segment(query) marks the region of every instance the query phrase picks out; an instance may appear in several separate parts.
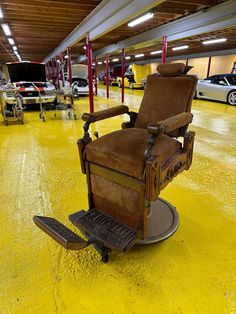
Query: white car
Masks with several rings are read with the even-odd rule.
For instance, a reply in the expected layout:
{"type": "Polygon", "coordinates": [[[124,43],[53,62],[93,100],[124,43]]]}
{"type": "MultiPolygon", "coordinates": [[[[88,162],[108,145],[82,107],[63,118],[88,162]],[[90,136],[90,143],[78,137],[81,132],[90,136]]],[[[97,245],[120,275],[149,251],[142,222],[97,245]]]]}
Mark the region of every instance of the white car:
{"type": "Polygon", "coordinates": [[[196,98],[202,98],[226,102],[230,105],[236,106],[236,74],[220,74],[218,75],[214,75],[207,78],[203,80],[199,80],[198,83],[196,91],[196,98]]]}
{"type": "Polygon", "coordinates": [[[73,64],[72,67],[72,91],[75,98],[79,97],[79,95],[89,95],[88,73],[88,66],[83,64],[73,64]]]}
{"type": "MultiPolygon", "coordinates": [[[[26,105],[40,104],[40,100],[42,104],[56,104],[57,99],[55,95],[47,95],[46,92],[56,90],[53,84],[46,81],[45,64],[26,62],[17,62],[15,63],[8,63],[7,65],[10,78],[10,82],[18,89],[20,93],[23,97],[23,104],[26,105]]],[[[15,104],[15,98],[10,91],[3,94],[6,104],[12,105],[15,104]]]]}

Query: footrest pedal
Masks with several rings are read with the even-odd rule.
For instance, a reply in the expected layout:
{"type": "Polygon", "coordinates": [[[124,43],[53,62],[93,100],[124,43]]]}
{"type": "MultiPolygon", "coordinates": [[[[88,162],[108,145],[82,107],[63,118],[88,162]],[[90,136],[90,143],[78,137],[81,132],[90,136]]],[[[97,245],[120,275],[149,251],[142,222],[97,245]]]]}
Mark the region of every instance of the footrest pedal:
{"type": "Polygon", "coordinates": [[[71,250],[80,250],[84,248],[90,244],[88,241],[85,241],[72,231],[64,225],[57,220],[53,218],[40,216],[34,216],[33,220],[36,225],[47,234],[62,246],[66,249],[71,250]]]}
{"type": "Polygon", "coordinates": [[[121,223],[112,217],[102,212],[95,208],[88,211],[81,211],[73,214],[69,216],[69,220],[83,232],[88,238],[93,240],[96,244],[96,240],[102,243],[107,247],[112,249],[116,249],[122,251],[126,251],[130,249],[134,244],[136,240],[137,236],[137,232],[133,230],[127,226],[121,223]]]}

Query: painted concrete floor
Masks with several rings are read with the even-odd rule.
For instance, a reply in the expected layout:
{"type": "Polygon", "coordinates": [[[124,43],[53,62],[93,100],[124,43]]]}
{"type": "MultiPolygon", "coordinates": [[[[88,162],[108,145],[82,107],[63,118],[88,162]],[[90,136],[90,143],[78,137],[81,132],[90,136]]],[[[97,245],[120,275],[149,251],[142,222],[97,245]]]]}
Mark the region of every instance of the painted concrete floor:
{"type": "MultiPolygon", "coordinates": [[[[26,112],[26,125],[11,125],[7,127],[0,123],[0,199],[1,203],[0,220],[1,239],[0,246],[0,313],[72,313],[112,313],[173,314],[188,313],[231,314],[236,313],[236,182],[236,107],[231,107],[225,104],[198,100],[193,103],[195,117],[190,129],[196,131],[196,143],[192,168],[175,179],[164,191],[161,195],[177,207],[180,215],[180,227],[175,235],[163,243],[147,247],[138,247],[125,254],[113,252],[109,264],[100,263],[100,258],[93,248],[89,247],[80,252],[66,251],[43,233],[31,222],[34,214],[53,216],[72,228],[67,218],[69,214],[88,207],[87,203],[85,175],[81,175],[76,142],[82,135],[82,119],[74,121],[66,119],[66,114],[55,119],[53,113],[47,113],[46,122],[42,123],[38,116],[38,112],[26,112]]],[[[105,90],[101,89],[96,100],[96,111],[120,104],[120,91],[113,87],[110,102],[103,98],[105,90]]],[[[97,123],[91,130],[104,134],[119,128],[122,121],[128,119],[124,116],[97,123]]],[[[138,110],[143,91],[127,91],[126,103],[133,110],[138,110]]],[[[77,116],[88,110],[88,98],[81,98],[76,105],[77,116]]]]}

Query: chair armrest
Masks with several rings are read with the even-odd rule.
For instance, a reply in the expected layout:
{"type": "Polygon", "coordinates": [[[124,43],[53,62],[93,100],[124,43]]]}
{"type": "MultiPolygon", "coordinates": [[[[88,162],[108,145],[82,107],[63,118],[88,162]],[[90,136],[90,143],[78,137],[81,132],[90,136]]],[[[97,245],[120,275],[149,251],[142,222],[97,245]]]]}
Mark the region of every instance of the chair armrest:
{"type": "Polygon", "coordinates": [[[128,107],[124,105],[119,105],[121,106],[118,106],[104,110],[92,113],[84,113],[82,116],[82,120],[91,123],[102,120],[119,115],[124,114],[129,112],[129,108],[128,107]]]}
{"type": "Polygon", "coordinates": [[[193,114],[188,112],[184,112],[184,113],[179,114],[171,117],[165,120],[161,121],[154,125],[150,125],[147,127],[148,133],[153,135],[157,136],[162,134],[171,132],[188,124],[192,122],[193,116],[193,114]]]}
{"type": "Polygon", "coordinates": [[[129,111],[128,114],[130,118],[130,121],[123,122],[122,125],[122,129],[133,128],[137,119],[138,113],[131,111],[129,111]]]}

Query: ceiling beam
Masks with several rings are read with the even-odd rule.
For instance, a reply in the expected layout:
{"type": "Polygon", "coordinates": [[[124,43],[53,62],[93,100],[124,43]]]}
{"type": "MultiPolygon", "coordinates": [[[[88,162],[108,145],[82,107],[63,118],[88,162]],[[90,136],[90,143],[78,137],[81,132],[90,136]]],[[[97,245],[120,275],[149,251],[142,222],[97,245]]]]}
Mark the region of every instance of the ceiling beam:
{"type": "MultiPolygon", "coordinates": [[[[202,34],[205,33],[236,25],[236,11],[235,0],[231,0],[203,11],[198,12],[160,26],[144,32],[140,34],[106,47],[100,50],[94,51],[93,56],[101,56],[107,53],[112,53],[120,51],[124,48],[128,50],[148,47],[160,43],[163,35],[167,36],[168,42],[202,34]]],[[[85,60],[85,56],[81,56],[81,61],[85,60]]]]}
{"type": "MultiPolygon", "coordinates": [[[[192,59],[208,57],[220,56],[227,55],[232,55],[236,54],[236,48],[231,48],[233,49],[227,49],[215,51],[202,52],[175,56],[167,57],[167,60],[168,62],[178,60],[192,59]]],[[[155,63],[161,63],[161,58],[151,58],[144,60],[136,61],[134,62],[138,64],[155,63]]],[[[127,65],[132,64],[132,62],[127,62],[127,65]]]]}
{"type": "Polygon", "coordinates": [[[113,0],[103,0],[84,20],[84,21],[73,30],[59,46],[52,51],[43,61],[46,62],[54,57],[61,52],[65,51],[67,47],[75,45],[79,41],[84,38],[87,32],[91,33],[90,34],[90,39],[93,40],[101,36],[124,23],[133,18],[143,13],[165,1],[166,0],[147,0],[143,1],[137,0],[121,0],[117,1],[113,0]]]}

